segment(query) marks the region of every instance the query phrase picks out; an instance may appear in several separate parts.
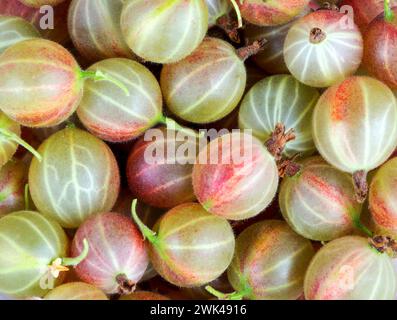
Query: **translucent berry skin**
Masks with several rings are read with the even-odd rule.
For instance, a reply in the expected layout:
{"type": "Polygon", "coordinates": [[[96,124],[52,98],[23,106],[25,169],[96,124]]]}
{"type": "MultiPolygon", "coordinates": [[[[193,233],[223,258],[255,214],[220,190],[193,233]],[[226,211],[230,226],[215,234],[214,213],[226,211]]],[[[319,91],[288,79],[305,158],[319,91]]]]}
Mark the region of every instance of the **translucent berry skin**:
{"type": "Polygon", "coordinates": [[[302,167],[298,174],[293,177],[285,177],[281,185],[279,197],[279,204],[283,216],[293,230],[304,237],[308,239],[319,241],[329,241],[353,233],[354,229],[354,223],[360,218],[361,206],[355,199],[355,192],[351,176],[336,169],[327,163],[320,157],[312,157],[301,162],[302,167]]]}
{"type": "Polygon", "coordinates": [[[160,82],[166,104],[171,111],[180,118],[189,122],[202,124],[216,121],[231,113],[238,104],[243,95],[246,83],[247,77],[244,63],[237,54],[233,46],[222,40],[215,38],[207,37],[195,51],[191,55],[175,64],[165,65],[162,70],[160,82]]]}
{"type": "Polygon", "coordinates": [[[123,5],[123,0],[101,0],[97,1],[85,0],[73,0],[70,6],[68,18],[68,22],[69,32],[74,45],[82,55],[88,60],[93,62],[109,58],[119,57],[132,58],[135,56],[124,40],[121,32],[120,21],[121,12],[123,5]]]}
{"type": "Polygon", "coordinates": [[[18,211],[23,210],[25,206],[24,193],[24,189],[27,182],[27,167],[22,161],[18,160],[12,160],[0,168],[0,218],[4,215],[10,213],[18,211]]]}
{"type": "Polygon", "coordinates": [[[81,99],[83,86],[83,80],[80,74],[80,69],[74,58],[66,49],[54,42],[42,39],[32,39],[20,42],[9,48],[0,56],[0,71],[3,75],[0,79],[0,109],[11,118],[21,124],[30,127],[45,127],[57,125],[67,119],[75,110],[81,99]]]}
{"type": "Polygon", "coordinates": [[[371,181],[369,192],[369,204],[372,220],[377,231],[382,234],[386,234],[395,238],[397,238],[397,210],[396,201],[397,191],[396,186],[397,182],[396,178],[397,168],[397,158],[393,158],[380,167],[371,181]]]}
{"type": "Polygon", "coordinates": [[[208,21],[209,27],[214,27],[217,23],[217,19],[223,16],[231,11],[231,9],[230,0],[205,0],[206,3],[208,8],[208,21]]]}
{"type": "Polygon", "coordinates": [[[182,287],[197,287],[208,283],[219,277],[228,267],[233,257],[235,242],[233,231],[227,220],[213,215],[204,210],[201,205],[194,203],[185,203],[172,209],[162,216],[153,229],[157,233],[158,241],[157,245],[149,244],[149,256],[154,268],[164,279],[172,284],[182,287]]]}
{"type": "MultiPolygon", "coordinates": [[[[152,141],[145,141],[144,137],[137,141],[129,156],[126,171],[129,187],[133,194],[140,200],[152,206],[162,208],[171,208],[186,202],[190,202],[195,200],[192,183],[192,175],[193,165],[197,153],[180,155],[174,154],[168,155],[166,150],[176,150],[187,143],[187,139],[181,142],[177,132],[162,128],[159,136],[152,141]],[[146,161],[146,154],[152,150],[161,148],[165,150],[164,163],[153,164],[146,161]],[[181,160],[186,164],[180,164],[181,160]]],[[[193,142],[188,145],[198,148],[193,138],[193,142]]]]}
{"type": "Polygon", "coordinates": [[[80,120],[91,133],[104,140],[112,142],[124,142],[129,141],[139,136],[148,129],[159,122],[162,115],[162,96],[160,87],[154,75],[145,67],[139,63],[125,58],[113,58],[100,61],[89,68],[88,71],[101,71],[113,79],[119,81],[125,86],[128,91],[128,95],[115,84],[104,81],[95,81],[87,78],[84,87],[84,94],[77,110],[77,114],[80,120]]]}
{"type": "Polygon", "coordinates": [[[237,1],[240,7],[241,14],[244,19],[253,24],[261,26],[273,26],[287,23],[300,13],[306,7],[310,0],[285,0],[269,1],[247,0],[242,0],[241,2],[237,1]]]}
{"type": "MultiPolygon", "coordinates": [[[[380,14],[377,18],[374,19],[368,27],[364,37],[364,54],[363,65],[369,72],[371,74],[388,85],[391,89],[397,89],[397,21],[395,17],[391,23],[385,20],[384,14],[380,14]]],[[[397,15],[397,8],[393,8],[394,15],[397,15]]]]}
{"type": "Polygon", "coordinates": [[[391,258],[385,253],[381,254],[375,249],[370,247],[367,239],[359,236],[347,236],[331,241],[319,250],[312,260],[307,270],[304,283],[305,300],[393,300],[396,292],[396,278],[391,258]]]}
{"type": "Polygon", "coordinates": [[[347,28],[344,22],[347,17],[342,13],[329,10],[321,10],[312,13],[298,20],[290,29],[285,40],[284,47],[284,58],[287,66],[292,75],[305,84],[314,87],[328,87],[341,81],[356,71],[360,65],[363,53],[363,42],[361,34],[357,26],[353,24],[351,28],[347,28]],[[322,36],[313,37],[313,30],[322,31],[322,36]]]}
{"type": "Polygon", "coordinates": [[[67,13],[69,6],[70,0],[63,1],[60,5],[53,7],[54,11],[54,28],[42,29],[40,25],[42,18],[46,19],[47,10],[40,14],[40,8],[35,8],[27,6],[23,4],[18,0],[8,0],[4,1],[0,1],[0,15],[13,16],[20,17],[33,24],[44,38],[64,44],[69,40],[69,36],[67,30],[67,13]]]}
{"type": "Polygon", "coordinates": [[[64,228],[77,228],[86,218],[97,213],[110,211],[117,199],[120,185],[119,171],[115,157],[108,146],[103,142],[87,132],[73,128],[67,128],[56,133],[46,140],[38,149],[43,158],[42,163],[33,158],[29,171],[29,185],[32,198],[34,203],[40,212],[58,221],[64,228]]]}
{"type": "Polygon", "coordinates": [[[243,297],[254,300],[295,300],[303,293],[303,280],[306,269],[314,253],[311,242],[292,231],[285,222],[276,220],[267,220],[253,225],[244,230],[238,237],[236,241],[236,248],[233,260],[228,270],[228,279],[235,290],[240,292],[248,288],[250,292],[243,297]]]}
{"type": "Polygon", "coordinates": [[[44,300],[108,300],[107,296],[99,289],[92,285],[82,282],[70,282],[72,283],[67,283],[57,287],[52,290],[44,296],[44,300]]]}
{"type": "Polygon", "coordinates": [[[4,50],[21,41],[33,38],[39,38],[40,34],[35,27],[25,20],[21,18],[17,17],[5,16],[0,16],[0,55],[4,50]]]}
{"type": "MultiPolygon", "coordinates": [[[[364,33],[371,22],[380,14],[384,11],[384,0],[341,0],[340,7],[345,6],[343,5],[351,6],[353,10],[354,14],[354,22],[359,26],[360,30],[364,33]]],[[[397,0],[390,0],[390,4],[392,7],[397,5],[397,0]]]]}
{"type": "Polygon", "coordinates": [[[161,294],[153,292],[145,291],[136,291],[128,295],[123,296],[118,300],[170,300],[169,298],[161,294]]]}
{"type": "Polygon", "coordinates": [[[127,279],[133,283],[137,283],[143,275],[148,265],[148,258],[146,248],[143,237],[131,219],[120,214],[116,213],[102,213],[91,217],[82,224],[77,231],[72,243],[71,251],[73,256],[79,256],[83,249],[83,239],[86,238],[91,247],[87,257],[75,269],[77,274],[80,279],[97,287],[109,294],[113,294],[118,293],[119,285],[116,278],[120,275],[124,275],[127,279]]]}
{"type": "Polygon", "coordinates": [[[35,8],[39,8],[44,5],[56,6],[57,5],[65,1],[66,0],[18,0],[22,3],[27,6],[35,8]]]}
{"type": "Polygon", "coordinates": [[[302,84],[290,75],[275,75],[264,79],[256,83],[245,96],[241,104],[239,112],[239,125],[240,129],[253,129],[253,135],[263,142],[269,139],[278,122],[284,124],[287,130],[294,128],[296,136],[294,140],[289,142],[284,149],[284,154],[289,157],[299,153],[306,155],[313,153],[315,149],[311,129],[312,113],[320,95],[317,89],[312,88],[302,84]]]}
{"type": "Polygon", "coordinates": [[[377,167],[387,160],[397,146],[397,103],[392,91],[380,81],[369,77],[361,76],[354,76],[326,90],[320,98],[313,113],[313,135],[315,144],[322,157],[332,165],[340,170],[351,173],[362,170],[367,172],[377,167]]]}
{"type": "Polygon", "coordinates": [[[46,273],[50,264],[56,259],[60,257],[64,257],[68,251],[68,241],[65,233],[59,224],[52,220],[47,219],[37,212],[27,211],[22,211],[10,214],[0,219],[0,292],[14,297],[23,298],[34,296],[40,297],[47,293],[48,289],[42,289],[39,284],[41,279],[46,273]]]}
{"type": "Polygon", "coordinates": [[[243,220],[257,215],[270,204],[276,193],[278,185],[278,170],[274,159],[260,141],[248,134],[242,133],[233,133],[224,135],[212,141],[200,151],[198,159],[207,159],[203,161],[198,161],[193,167],[193,186],[196,197],[206,210],[216,215],[232,220],[243,220]],[[241,160],[236,158],[242,154],[241,160]],[[219,161],[212,161],[211,159],[219,159],[219,161]]]}
{"type": "MultiPolygon", "coordinates": [[[[8,162],[12,157],[15,153],[18,147],[18,144],[7,137],[1,134],[0,135],[0,168],[8,162]]],[[[3,112],[0,111],[0,128],[4,129],[13,133],[19,136],[21,135],[20,125],[6,116],[3,112]]]]}
{"type": "Polygon", "coordinates": [[[126,42],[135,54],[148,61],[159,63],[174,63],[184,58],[196,49],[203,39],[208,29],[208,9],[204,0],[154,0],[150,1],[128,0],[124,4],[121,16],[121,28],[126,42]]]}

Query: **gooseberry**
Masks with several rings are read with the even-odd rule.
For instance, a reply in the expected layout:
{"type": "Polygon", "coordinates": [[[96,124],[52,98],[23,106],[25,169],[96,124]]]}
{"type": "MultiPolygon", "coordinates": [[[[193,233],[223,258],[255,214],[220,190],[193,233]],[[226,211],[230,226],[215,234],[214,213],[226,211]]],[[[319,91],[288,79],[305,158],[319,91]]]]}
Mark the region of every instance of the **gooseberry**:
{"type": "Polygon", "coordinates": [[[369,204],[372,220],[378,233],[389,235],[393,237],[397,237],[397,213],[395,203],[395,196],[396,188],[395,190],[397,163],[397,158],[393,158],[380,167],[372,179],[369,190],[369,204]]]}
{"type": "Polygon", "coordinates": [[[267,1],[245,0],[238,1],[242,17],[250,23],[261,26],[271,26],[284,24],[290,21],[304,10],[308,4],[310,0],[289,0],[267,1]]]}
{"type": "Polygon", "coordinates": [[[397,19],[395,16],[397,13],[397,8],[391,9],[387,6],[386,10],[386,14],[381,14],[370,23],[364,36],[364,53],[363,66],[373,75],[388,85],[391,89],[397,89],[397,59],[395,53],[397,49],[397,19]]]}
{"type": "Polygon", "coordinates": [[[367,192],[366,175],[369,171],[376,168],[388,159],[397,146],[397,103],[392,91],[380,81],[369,77],[361,76],[353,76],[330,88],[320,97],[313,114],[313,135],[315,144],[319,152],[326,161],[339,170],[353,174],[358,201],[364,201],[367,192]]]}
{"type": "Polygon", "coordinates": [[[148,141],[144,138],[139,139],[131,151],[128,159],[126,172],[129,186],[133,194],[140,200],[154,207],[167,208],[171,208],[183,203],[195,200],[192,184],[192,174],[193,166],[196,156],[196,152],[193,153],[181,154],[177,151],[173,152],[168,152],[171,150],[178,150],[181,146],[187,147],[186,143],[191,147],[197,149],[196,139],[181,139],[175,131],[161,128],[158,135],[152,140],[148,141]],[[160,158],[153,162],[148,162],[147,155],[150,151],[155,149],[164,151],[160,158]]]}
{"type": "Polygon", "coordinates": [[[258,43],[254,46],[237,50],[227,42],[217,38],[207,37],[193,53],[181,61],[173,64],[165,65],[162,70],[160,81],[161,87],[167,107],[176,115],[180,118],[190,122],[203,124],[216,121],[231,113],[238,104],[244,92],[247,77],[244,64],[244,60],[250,55],[257,52],[261,47],[258,43]]]}
{"type": "Polygon", "coordinates": [[[126,42],[135,54],[144,59],[152,62],[161,63],[172,63],[180,60],[189,55],[192,51],[196,49],[203,39],[208,29],[208,10],[204,0],[187,0],[183,1],[175,0],[159,0],[145,1],[129,0],[124,2],[124,6],[121,15],[121,28],[126,42]]]}
{"type": "Polygon", "coordinates": [[[35,28],[35,27],[28,22],[23,19],[18,17],[4,16],[0,16],[0,54],[6,49],[11,46],[17,43],[27,39],[35,38],[39,38],[40,36],[39,32],[35,28]]]}
{"type": "Polygon", "coordinates": [[[123,0],[102,0],[98,1],[84,0],[73,0],[70,5],[68,21],[69,32],[74,45],[83,56],[90,61],[97,61],[108,58],[118,57],[133,58],[134,56],[132,52],[125,42],[121,33],[120,22],[121,11],[123,4],[123,0]]]}
{"type": "Polygon", "coordinates": [[[255,216],[268,206],[276,194],[279,180],[277,166],[275,160],[258,139],[246,133],[235,132],[230,134],[225,134],[213,140],[199,152],[198,159],[194,165],[192,178],[194,191],[197,198],[207,211],[219,216],[232,220],[242,220],[255,216]]]}
{"type": "Polygon", "coordinates": [[[0,80],[0,109],[12,119],[25,126],[36,127],[54,126],[64,121],[75,111],[82,97],[84,79],[91,78],[97,80],[110,80],[105,74],[82,71],[74,58],[65,48],[54,42],[43,39],[30,39],[18,43],[6,49],[0,57],[0,72],[2,76],[0,80]]]}
{"type": "Polygon", "coordinates": [[[101,213],[87,219],[78,229],[72,243],[72,256],[77,256],[81,254],[84,238],[88,241],[91,249],[86,259],[79,264],[75,269],[78,276],[82,280],[99,288],[108,294],[129,294],[134,290],[137,283],[143,275],[148,265],[148,259],[145,245],[143,237],[130,218],[117,213],[101,213]]]}
{"type": "Polygon", "coordinates": [[[27,6],[37,8],[39,8],[44,5],[48,5],[55,6],[66,0],[19,0],[19,1],[27,6]]]}
{"type": "Polygon", "coordinates": [[[245,96],[241,104],[239,115],[239,125],[240,129],[252,129],[253,135],[265,143],[270,138],[275,127],[278,123],[282,123],[287,130],[293,129],[295,134],[295,139],[287,144],[284,150],[284,154],[290,157],[297,153],[308,154],[313,153],[315,149],[311,131],[311,127],[312,113],[320,95],[316,89],[303,85],[290,75],[275,75],[264,79],[256,83],[245,96]]]}
{"type": "Polygon", "coordinates": [[[350,175],[334,168],[326,162],[319,156],[305,159],[301,164],[301,169],[299,173],[293,177],[286,177],[282,182],[279,195],[279,203],[282,214],[293,230],[304,237],[308,239],[320,241],[327,241],[353,233],[355,227],[361,228],[360,216],[361,210],[361,204],[356,201],[354,187],[350,175]]]}
{"type": "Polygon", "coordinates": [[[54,134],[44,141],[38,150],[43,158],[42,163],[33,158],[29,171],[29,185],[32,198],[35,205],[40,212],[58,221],[63,227],[76,228],[89,216],[97,213],[110,211],[117,199],[120,183],[119,171],[115,157],[107,145],[99,139],[84,131],[74,128],[66,128],[54,134]]]}
{"type": "Polygon", "coordinates": [[[300,297],[303,291],[303,282],[305,273],[310,261],[314,254],[314,251],[310,241],[298,235],[290,229],[284,221],[274,220],[267,220],[253,225],[244,230],[237,238],[235,254],[232,262],[228,269],[228,278],[231,285],[236,291],[230,294],[222,294],[208,286],[206,289],[220,298],[233,300],[245,298],[247,299],[268,300],[295,300],[300,297]]]}
{"type": "Polygon", "coordinates": [[[44,300],[108,300],[107,296],[99,289],[92,285],[82,282],[72,282],[70,283],[63,284],[53,289],[48,293],[44,296],[44,300]]]}
{"type": "Polygon", "coordinates": [[[6,214],[25,209],[25,186],[27,182],[27,166],[21,161],[12,159],[6,164],[0,168],[0,217],[6,214]]]}
{"type": "Polygon", "coordinates": [[[115,58],[100,61],[86,70],[95,73],[99,71],[112,77],[112,79],[119,81],[128,90],[128,95],[120,93],[120,88],[114,84],[106,82],[98,82],[88,79],[84,86],[84,92],[82,100],[77,110],[77,115],[86,128],[95,135],[107,141],[116,142],[122,142],[131,140],[139,136],[148,129],[162,121],[162,96],[159,84],[156,79],[150,71],[138,62],[122,58],[115,58]]]}
{"type": "Polygon", "coordinates": [[[314,87],[328,87],[341,81],[356,71],[361,63],[363,52],[363,42],[361,34],[357,26],[353,23],[348,27],[345,20],[350,18],[342,13],[331,10],[319,10],[308,15],[298,20],[289,30],[284,45],[284,58],[287,66],[292,75],[305,84],[314,87]]]}
{"type": "Polygon", "coordinates": [[[68,240],[66,234],[58,223],[52,220],[46,218],[37,212],[27,211],[22,211],[11,213],[0,219],[0,292],[9,295],[17,297],[42,296],[47,293],[54,284],[61,282],[60,273],[68,270],[67,266],[75,266],[83,260],[88,252],[88,243],[84,240],[84,249],[81,256],[74,258],[64,258],[68,252],[68,240]]]}
{"type": "Polygon", "coordinates": [[[209,213],[198,203],[186,203],[173,208],[163,215],[156,224],[153,231],[146,227],[140,220],[135,211],[136,200],[134,200],[132,210],[134,219],[144,236],[148,241],[149,258],[156,271],[166,280],[172,284],[182,287],[196,287],[206,284],[220,276],[227,268],[232,260],[235,243],[233,231],[227,220],[209,213]]]}
{"type": "Polygon", "coordinates": [[[347,236],[331,241],[319,250],[312,260],[307,270],[304,282],[305,299],[310,300],[370,300],[374,299],[379,300],[393,300],[396,292],[396,278],[391,259],[386,253],[378,252],[369,242],[366,238],[355,236],[347,236]]]}

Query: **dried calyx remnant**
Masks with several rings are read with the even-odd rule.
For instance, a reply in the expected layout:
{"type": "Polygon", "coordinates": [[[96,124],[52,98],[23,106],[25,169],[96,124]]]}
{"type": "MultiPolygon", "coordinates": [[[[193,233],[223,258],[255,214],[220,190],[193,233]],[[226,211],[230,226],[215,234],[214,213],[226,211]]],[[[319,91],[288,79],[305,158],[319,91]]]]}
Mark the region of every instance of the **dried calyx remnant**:
{"type": "Polygon", "coordinates": [[[257,54],[258,53],[262,50],[263,50],[265,45],[267,42],[267,40],[265,39],[255,40],[252,44],[246,46],[239,49],[237,49],[237,54],[240,58],[243,61],[247,60],[250,57],[257,54]]]}
{"type": "Polygon", "coordinates": [[[116,280],[119,286],[118,289],[118,294],[122,295],[126,295],[130,294],[135,291],[136,287],[136,284],[130,280],[129,280],[125,274],[121,274],[116,276],[116,280]]]}
{"type": "Polygon", "coordinates": [[[365,200],[367,196],[368,190],[367,178],[367,174],[365,171],[361,170],[356,172],[353,175],[353,182],[355,190],[356,199],[359,203],[363,203],[365,200]]]}
{"type": "Polygon", "coordinates": [[[291,177],[298,173],[300,169],[300,165],[294,161],[299,157],[299,153],[290,158],[283,158],[282,153],[285,147],[288,142],[294,140],[296,137],[293,129],[291,129],[286,132],[285,125],[281,123],[277,123],[271,137],[264,143],[267,149],[273,156],[276,161],[279,172],[279,176],[283,177],[286,175],[291,177]]]}
{"type": "Polygon", "coordinates": [[[326,33],[321,29],[317,27],[316,27],[312,29],[311,28],[309,39],[310,37],[310,42],[314,44],[318,44],[325,40],[326,38],[326,33]]]}
{"type": "Polygon", "coordinates": [[[379,235],[371,238],[369,238],[369,244],[374,248],[381,253],[387,253],[390,257],[395,258],[397,257],[397,241],[394,239],[388,236],[379,235]]]}

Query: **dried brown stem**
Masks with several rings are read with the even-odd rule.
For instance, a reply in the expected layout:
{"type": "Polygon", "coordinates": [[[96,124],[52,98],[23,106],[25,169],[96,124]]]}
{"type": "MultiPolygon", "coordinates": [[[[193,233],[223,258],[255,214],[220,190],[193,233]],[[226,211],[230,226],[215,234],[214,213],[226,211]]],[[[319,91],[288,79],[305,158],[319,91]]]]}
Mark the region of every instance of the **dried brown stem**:
{"type": "Polygon", "coordinates": [[[240,58],[240,59],[244,61],[248,59],[250,57],[257,54],[258,53],[262,50],[263,50],[265,45],[267,42],[267,40],[265,39],[255,40],[252,44],[246,46],[239,49],[237,49],[237,54],[240,58]]]}
{"type": "Polygon", "coordinates": [[[367,178],[367,174],[365,171],[361,170],[356,172],[353,175],[353,180],[356,200],[360,203],[364,202],[367,196],[368,190],[367,178]]]}
{"type": "Polygon", "coordinates": [[[136,285],[135,283],[128,279],[126,275],[125,274],[121,274],[116,276],[116,280],[119,286],[118,289],[118,294],[122,295],[126,295],[130,294],[135,291],[136,285]]]}
{"type": "Polygon", "coordinates": [[[288,132],[285,131],[285,125],[281,123],[277,123],[279,124],[276,124],[275,129],[272,134],[270,138],[265,142],[265,145],[268,151],[272,154],[276,161],[280,161],[282,158],[282,153],[284,149],[286,144],[290,141],[294,140],[296,137],[293,129],[288,130],[288,132]]]}
{"type": "Polygon", "coordinates": [[[281,159],[277,164],[279,175],[282,178],[286,176],[291,177],[295,176],[300,170],[301,169],[301,165],[296,162],[296,158],[297,158],[301,155],[297,154],[290,158],[282,159],[281,159]]]}
{"type": "Polygon", "coordinates": [[[396,258],[397,254],[397,241],[392,238],[388,236],[385,236],[379,235],[377,236],[372,237],[374,238],[369,238],[369,242],[371,246],[381,253],[386,253],[392,258],[396,258]]]}
{"type": "Polygon", "coordinates": [[[217,19],[217,26],[223,30],[233,42],[238,43],[240,43],[240,37],[238,31],[238,23],[230,18],[227,14],[217,19]]]}

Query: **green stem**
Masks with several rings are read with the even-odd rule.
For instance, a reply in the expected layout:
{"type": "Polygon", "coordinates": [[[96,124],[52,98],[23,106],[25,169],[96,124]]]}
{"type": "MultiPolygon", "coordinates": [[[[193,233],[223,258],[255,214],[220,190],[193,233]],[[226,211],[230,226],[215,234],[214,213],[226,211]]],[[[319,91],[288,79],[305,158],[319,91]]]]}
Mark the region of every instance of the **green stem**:
{"type": "Polygon", "coordinates": [[[138,226],[140,230],[144,237],[145,238],[149,240],[153,245],[157,245],[159,240],[157,236],[156,232],[153,231],[144,224],[138,216],[136,211],[137,199],[133,199],[131,209],[133,219],[138,226]]]}
{"type": "Polygon", "coordinates": [[[24,193],[25,210],[30,210],[29,197],[29,184],[25,184],[24,193]]]}
{"type": "Polygon", "coordinates": [[[367,236],[371,237],[373,236],[373,232],[369,230],[366,226],[361,223],[360,218],[361,217],[357,217],[353,219],[353,223],[356,228],[366,234],[367,236]]]}
{"type": "Polygon", "coordinates": [[[82,70],[80,74],[83,80],[87,79],[91,79],[96,82],[99,81],[107,81],[112,83],[118,87],[122,90],[123,90],[126,95],[129,96],[130,94],[127,87],[122,82],[107,74],[106,74],[100,70],[92,71],[88,70],[84,71],[82,70]]]}
{"type": "Polygon", "coordinates": [[[84,238],[83,241],[83,249],[79,256],[72,258],[62,258],[62,265],[66,267],[67,266],[75,266],[82,262],[87,256],[89,251],[89,245],[87,239],[84,238]]]}
{"type": "Polygon", "coordinates": [[[391,9],[390,4],[390,0],[384,0],[384,6],[385,20],[388,22],[392,22],[394,18],[394,14],[392,10],[391,9]]]}
{"type": "Polygon", "coordinates": [[[242,300],[246,295],[250,293],[246,290],[244,290],[240,292],[235,292],[227,294],[221,292],[208,285],[205,288],[208,292],[216,297],[221,300],[242,300]]]}
{"type": "Polygon", "coordinates": [[[22,146],[34,155],[40,163],[42,160],[42,156],[31,146],[15,133],[4,128],[0,128],[0,134],[14,142],[22,146]]]}
{"type": "MultiPolygon", "coordinates": [[[[236,1],[237,0],[230,0],[233,6],[237,16],[238,20],[238,28],[242,28],[243,24],[241,13],[240,9],[236,1]]],[[[241,4],[241,1],[240,2],[241,4]]]]}
{"type": "Polygon", "coordinates": [[[192,136],[192,135],[199,138],[203,137],[204,133],[205,132],[202,132],[198,134],[193,130],[180,125],[176,121],[171,118],[170,118],[163,115],[160,118],[158,123],[164,124],[167,128],[167,129],[176,131],[183,132],[187,134],[192,136]]]}

